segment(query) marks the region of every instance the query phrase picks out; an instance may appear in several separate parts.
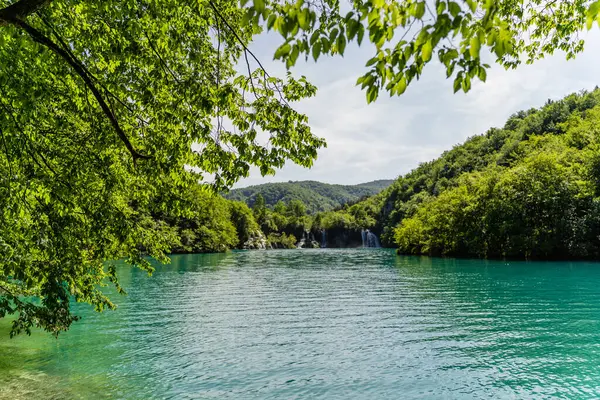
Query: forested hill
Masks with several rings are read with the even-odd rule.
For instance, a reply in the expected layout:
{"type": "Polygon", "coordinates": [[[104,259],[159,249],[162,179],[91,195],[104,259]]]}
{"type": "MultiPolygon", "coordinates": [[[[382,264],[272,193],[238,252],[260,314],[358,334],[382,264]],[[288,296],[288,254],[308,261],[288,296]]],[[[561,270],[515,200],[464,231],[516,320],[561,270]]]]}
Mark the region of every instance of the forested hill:
{"type": "Polygon", "coordinates": [[[454,147],[435,160],[423,164],[399,179],[381,193],[323,218],[329,228],[333,227],[350,229],[369,228],[381,234],[384,245],[398,247],[401,253],[458,256],[538,258],[600,258],[600,90],[591,91],[570,95],[559,101],[548,101],[542,108],[518,112],[511,116],[502,128],[491,128],[486,133],[469,138],[465,143],[454,147]]]}
{"type": "Polygon", "coordinates": [[[314,181],[293,181],[282,183],[269,183],[231,190],[225,197],[231,200],[243,201],[252,207],[257,195],[261,194],[265,200],[266,206],[272,208],[280,201],[287,204],[292,200],[299,200],[304,203],[308,212],[313,213],[331,210],[344,204],[358,201],[362,198],[376,194],[380,192],[391,184],[394,180],[378,180],[356,185],[344,185],[330,184],[314,181]]]}

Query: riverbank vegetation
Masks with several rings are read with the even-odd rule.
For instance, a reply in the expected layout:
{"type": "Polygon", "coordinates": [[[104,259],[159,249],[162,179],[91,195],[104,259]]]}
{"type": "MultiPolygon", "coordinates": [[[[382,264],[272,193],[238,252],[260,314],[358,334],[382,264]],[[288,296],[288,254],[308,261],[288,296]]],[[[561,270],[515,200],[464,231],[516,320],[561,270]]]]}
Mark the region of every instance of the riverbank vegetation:
{"type": "Polygon", "coordinates": [[[493,128],[446,152],[438,159],[425,163],[399,179],[380,194],[337,212],[338,226],[365,226],[381,234],[384,245],[398,247],[400,253],[476,257],[561,258],[599,258],[600,251],[600,89],[571,95],[559,101],[549,101],[543,107],[515,113],[502,128],[493,128]]]}

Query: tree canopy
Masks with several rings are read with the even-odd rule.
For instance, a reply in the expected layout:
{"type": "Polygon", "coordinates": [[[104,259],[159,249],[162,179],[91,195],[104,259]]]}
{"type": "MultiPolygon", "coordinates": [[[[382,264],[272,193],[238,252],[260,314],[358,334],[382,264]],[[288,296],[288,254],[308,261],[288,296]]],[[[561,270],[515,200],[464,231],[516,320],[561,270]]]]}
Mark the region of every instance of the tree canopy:
{"type": "Polygon", "coordinates": [[[265,206],[272,208],[279,201],[287,203],[293,200],[302,200],[306,207],[308,212],[312,214],[323,211],[328,211],[347,203],[354,202],[366,197],[376,194],[391,184],[394,180],[379,180],[356,185],[344,185],[330,184],[313,181],[306,181],[269,183],[241,188],[232,190],[224,196],[229,199],[243,201],[252,206],[258,201],[260,196],[265,206]]]}
{"type": "Polygon", "coordinates": [[[447,77],[454,79],[454,91],[469,91],[473,79],[486,80],[489,63],[494,60],[507,68],[515,68],[523,62],[531,63],[558,50],[564,51],[569,59],[583,50],[584,42],[579,36],[580,31],[591,28],[596,22],[600,27],[600,0],[557,1],[553,0],[460,0],[437,0],[428,2],[424,0],[352,0],[347,3],[333,0],[283,2],[259,0],[241,0],[248,8],[247,18],[256,28],[263,25],[281,35],[283,42],[275,53],[275,58],[283,60],[288,68],[295,65],[300,54],[317,60],[323,55],[343,55],[348,43],[362,44],[366,37],[374,46],[374,54],[366,63],[368,71],[356,81],[366,92],[367,102],[373,102],[382,90],[392,95],[401,95],[412,82],[420,77],[426,65],[436,58],[445,66],[447,77]]]}
{"type": "MultiPolygon", "coordinates": [[[[200,181],[208,181],[215,190],[227,189],[254,166],[267,175],[289,160],[309,168],[325,142],[311,133],[307,118],[294,110],[291,103],[315,94],[316,88],[303,77],[272,77],[247,48],[253,37],[267,28],[279,32],[285,40],[273,55],[292,68],[300,55],[343,54],[348,42],[362,42],[365,35],[375,46],[375,55],[367,62],[368,72],[357,81],[366,91],[368,101],[374,101],[381,90],[400,95],[436,54],[455,81],[455,89],[469,90],[472,78],[486,79],[483,48],[490,49],[498,61],[509,68],[518,65],[523,54],[529,62],[561,48],[570,57],[583,48],[576,33],[595,22],[600,8],[598,1],[437,1],[408,1],[357,0],[344,5],[335,0],[289,2],[213,0],[176,1],[172,0],[110,0],[98,1],[52,0],[0,0],[0,317],[15,313],[12,333],[29,332],[34,325],[55,333],[67,329],[76,317],[70,313],[70,299],[90,303],[99,310],[115,306],[98,287],[110,282],[119,288],[114,266],[109,262],[124,257],[130,264],[152,271],[147,255],[164,261],[178,239],[170,225],[153,217],[167,209],[175,218],[194,212],[187,190],[200,181]],[[238,65],[246,66],[243,73],[235,72],[238,65]]],[[[232,214],[244,216],[249,213],[234,208],[232,214]]]]}
{"type": "Polygon", "coordinates": [[[306,117],[296,112],[289,103],[314,94],[316,88],[303,79],[271,77],[260,67],[245,74],[236,74],[235,67],[247,54],[245,49],[255,32],[243,19],[244,11],[233,1],[196,2],[119,0],[96,2],[25,0],[14,1],[0,0],[0,315],[17,314],[12,333],[27,332],[35,325],[56,333],[67,328],[74,319],[69,306],[71,298],[92,304],[99,310],[115,306],[98,288],[109,280],[118,285],[114,267],[104,262],[124,257],[132,264],[152,271],[147,255],[164,260],[175,239],[169,227],[151,216],[162,209],[176,215],[189,207],[185,190],[199,181],[210,181],[217,190],[227,188],[256,165],[266,175],[290,160],[304,166],[310,166],[324,142],[311,133],[306,117]]]}

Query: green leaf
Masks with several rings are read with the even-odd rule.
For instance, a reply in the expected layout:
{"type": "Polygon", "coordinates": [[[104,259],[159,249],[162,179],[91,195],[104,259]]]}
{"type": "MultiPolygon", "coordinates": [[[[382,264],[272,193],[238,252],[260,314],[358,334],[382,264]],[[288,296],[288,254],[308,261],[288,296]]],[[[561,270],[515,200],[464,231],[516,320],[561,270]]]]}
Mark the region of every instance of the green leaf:
{"type": "Polygon", "coordinates": [[[299,53],[299,46],[297,45],[293,45],[295,46],[291,46],[291,50],[287,58],[286,59],[286,68],[289,69],[296,63],[299,53]]]}
{"type": "Polygon", "coordinates": [[[400,80],[395,86],[394,88],[397,95],[401,95],[406,91],[407,85],[406,77],[404,75],[400,80]]]}
{"type": "Polygon", "coordinates": [[[437,6],[437,12],[438,16],[442,14],[446,9],[446,2],[440,0],[437,6]]]}
{"type": "Polygon", "coordinates": [[[431,59],[432,55],[432,49],[433,51],[431,39],[424,43],[421,49],[421,55],[423,62],[427,62],[431,59]]]}
{"type": "Polygon", "coordinates": [[[586,29],[590,31],[593,26],[594,21],[594,17],[590,15],[589,14],[586,18],[586,29]]]}
{"type": "Polygon", "coordinates": [[[363,25],[361,24],[363,23],[359,23],[358,27],[357,36],[357,42],[360,46],[361,45],[364,35],[365,30],[363,25]]]}
{"type": "Polygon", "coordinates": [[[324,54],[329,53],[331,47],[331,43],[330,42],[326,37],[322,37],[321,39],[322,47],[322,53],[324,54]]]}
{"type": "Polygon", "coordinates": [[[487,73],[485,68],[483,67],[479,67],[478,70],[478,75],[479,79],[483,82],[485,82],[487,78],[487,73]]]}
{"type": "Polygon", "coordinates": [[[288,61],[290,61],[290,66],[296,65],[295,64],[299,55],[299,46],[295,45],[297,46],[293,46],[290,54],[288,58],[288,61]]]}
{"type": "Polygon", "coordinates": [[[456,65],[455,61],[447,66],[446,77],[449,78],[453,73],[456,65]]]}
{"type": "Polygon", "coordinates": [[[372,58],[368,60],[365,66],[368,67],[369,67],[375,64],[379,61],[379,59],[376,55],[376,57],[372,57],[372,58]]]}
{"type": "Polygon", "coordinates": [[[369,104],[373,102],[377,99],[379,90],[377,86],[370,86],[367,92],[366,99],[367,97],[367,103],[369,104]]]}
{"type": "Polygon", "coordinates": [[[312,55],[314,60],[315,60],[316,62],[319,57],[321,49],[321,43],[322,42],[318,41],[313,45],[312,50],[312,55]]]}
{"type": "Polygon", "coordinates": [[[414,13],[414,17],[418,19],[422,19],[424,15],[426,7],[425,1],[421,1],[417,3],[416,4],[414,13]]]}
{"type": "Polygon", "coordinates": [[[589,18],[596,19],[596,18],[600,12],[600,0],[594,1],[596,2],[591,3],[587,11],[587,17],[589,18]]]}
{"type": "Polygon", "coordinates": [[[480,41],[478,36],[476,35],[470,39],[470,49],[469,49],[471,57],[475,59],[479,57],[480,49],[480,41]]]}
{"type": "Polygon", "coordinates": [[[279,32],[282,36],[287,38],[289,32],[290,32],[288,23],[286,23],[284,19],[280,17],[278,17],[276,22],[275,25],[279,28],[279,32]]]}
{"type": "Polygon", "coordinates": [[[465,93],[466,93],[470,90],[471,86],[471,81],[469,76],[465,76],[463,80],[462,81],[462,88],[465,93]]]}
{"type": "Polygon", "coordinates": [[[265,9],[265,5],[264,0],[253,0],[254,9],[259,13],[262,13],[265,9]]]}
{"type": "Polygon", "coordinates": [[[310,29],[310,12],[308,8],[304,8],[301,12],[298,13],[298,21],[300,28],[301,28],[306,31],[310,29]]]}
{"type": "Polygon", "coordinates": [[[351,41],[356,35],[358,31],[359,22],[352,19],[351,18],[348,22],[346,32],[348,40],[351,41]]]}
{"type": "Polygon", "coordinates": [[[310,45],[314,45],[318,40],[320,37],[320,31],[317,30],[313,32],[310,38],[310,45]]]}
{"type": "Polygon", "coordinates": [[[454,83],[453,87],[454,93],[456,93],[461,89],[462,83],[462,78],[461,76],[457,76],[454,81],[454,83]]]}
{"type": "Polygon", "coordinates": [[[457,50],[455,49],[451,49],[445,53],[444,60],[445,61],[450,61],[455,59],[458,58],[459,54],[457,50]]]}
{"type": "Polygon", "coordinates": [[[274,59],[279,59],[285,56],[290,53],[291,49],[291,48],[290,44],[286,43],[282,45],[276,50],[276,51],[274,55],[274,59]]]}
{"type": "Polygon", "coordinates": [[[335,41],[337,36],[338,36],[339,30],[338,28],[333,28],[330,32],[329,36],[329,40],[332,42],[334,42],[335,41]]]}
{"type": "Polygon", "coordinates": [[[461,11],[460,5],[453,1],[450,1],[448,5],[450,13],[454,18],[458,16],[461,11]]]}
{"type": "Polygon", "coordinates": [[[341,35],[339,35],[337,39],[337,49],[339,54],[342,55],[343,55],[346,45],[346,40],[345,36],[341,35]]]}
{"type": "Polygon", "coordinates": [[[272,29],[274,25],[276,20],[277,20],[277,16],[275,14],[271,14],[268,19],[267,22],[267,29],[270,30],[272,29]]]}
{"type": "Polygon", "coordinates": [[[468,5],[471,12],[474,13],[476,11],[477,7],[477,1],[475,0],[466,0],[467,5],[468,5]]]}

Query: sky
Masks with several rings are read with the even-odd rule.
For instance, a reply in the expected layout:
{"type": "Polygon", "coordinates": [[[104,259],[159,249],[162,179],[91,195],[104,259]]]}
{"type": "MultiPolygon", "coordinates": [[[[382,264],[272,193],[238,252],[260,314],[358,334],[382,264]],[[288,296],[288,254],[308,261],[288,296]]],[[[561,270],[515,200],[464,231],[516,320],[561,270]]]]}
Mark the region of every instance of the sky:
{"type": "MultiPolygon", "coordinates": [[[[357,78],[366,72],[365,62],[375,53],[369,46],[347,48],[344,57],[320,58],[318,62],[299,60],[291,72],[296,76],[305,75],[318,89],[316,96],[294,104],[295,108],[308,116],[312,132],[327,141],[327,148],[321,149],[312,168],[307,169],[289,162],[273,176],[262,177],[257,169],[252,170],[250,176],[237,183],[235,188],[263,183],[311,180],[341,184],[354,184],[380,179],[393,179],[408,172],[423,162],[429,161],[471,136],[484,133],[491,127],[502,127],[509,116],[517,111],[541,106],[549,99],[557,100],[569,94],[583,89],[591,90],[600,83],[600,32],[596,29],[581,35],[586,41],[585,51],[574,60],[567,61],[563,52],[529,65],[523,64],[515,70],[507,70],[493,63],[485,83],[475,81],[469,93],[453,93],[451,80],[446,80],[444,67],[433,61],[426,67],[420,80],[413,82],[402,96],[392,98],[382,92],[375,103],[366,104],[365,93],[355,85],[357,78]]],[[[285,68],[281,62],[271,60],[281,38],[271,34],[259,36],[250,48],[271,75],[284,76],[285,68]]]]}

